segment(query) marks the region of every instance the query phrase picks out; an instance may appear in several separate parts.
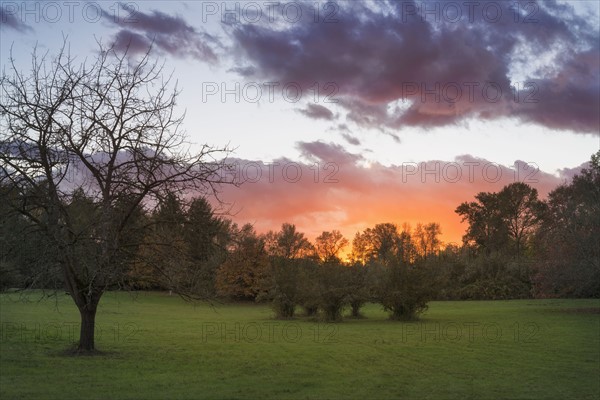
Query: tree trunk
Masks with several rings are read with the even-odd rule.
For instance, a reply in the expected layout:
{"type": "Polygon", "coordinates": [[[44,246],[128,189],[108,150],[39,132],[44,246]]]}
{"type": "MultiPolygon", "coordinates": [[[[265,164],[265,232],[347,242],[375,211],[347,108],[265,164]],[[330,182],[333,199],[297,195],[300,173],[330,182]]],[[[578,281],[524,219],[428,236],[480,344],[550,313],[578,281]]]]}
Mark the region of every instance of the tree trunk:
{"type": "Polygon", "coordinates": [[[80,338],[78,348],[78,352],[91,352],[95,350],[95,325],[96,307],[91,307],[87,305],[80,310],[81,319],[80,338]]]}
{"type": "Polygon", "coordinates": [[[362,304],[357,302],[353,302],[351,303],[352,313],[352,317],[357,318],[360,316],[360,309],[362,304]]]}
{"type": "Polygon", "coordinates": [[[64,274],[66,289],[75,303],[80,313],[81,322],[80,331],[80,339],[77,348],[77,352],[81,353],[92,352],[95,350],[95,318],[98,305],[103,292],[100,290],[94,290],[90,293],[84,285],[76,279],[74,264],[71,259],[67,259],[64,264],[64,274]]]}

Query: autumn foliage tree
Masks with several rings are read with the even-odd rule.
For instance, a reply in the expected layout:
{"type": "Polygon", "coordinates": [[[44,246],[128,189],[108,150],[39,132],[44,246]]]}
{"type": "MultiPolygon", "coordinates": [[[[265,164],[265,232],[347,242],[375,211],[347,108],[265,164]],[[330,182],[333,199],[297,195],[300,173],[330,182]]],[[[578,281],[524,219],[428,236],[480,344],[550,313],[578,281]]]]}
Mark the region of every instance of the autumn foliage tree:
{"type": "Polygon", "coordinates": [[[268,269],[268,257],[265,247],[264,238],[257,234],[255,230],[251,224],[245,224],[241,228],[233,227],[231,234],[233,243],[230,247],[225,260],[217,270],[216,279],[216,286],[218,295],[239,299],[254,300],[260,292],[262,284],[268,269]]]}
{"type": "Polygon", "coordinates": [[[147,227],[138,256],[129,272],[129,286],[136,289],[160,289],[178,292],[183,288],[199,297],[209,299],[215,296],[215,271],[224,260],[227,253],[227,246],[230,240],[230,222],[216,215],[212,207],[204,197],[196,197],[187,202],[180,198],[174,193],[167,193],[153,212],[146,216],[147,227]]]}

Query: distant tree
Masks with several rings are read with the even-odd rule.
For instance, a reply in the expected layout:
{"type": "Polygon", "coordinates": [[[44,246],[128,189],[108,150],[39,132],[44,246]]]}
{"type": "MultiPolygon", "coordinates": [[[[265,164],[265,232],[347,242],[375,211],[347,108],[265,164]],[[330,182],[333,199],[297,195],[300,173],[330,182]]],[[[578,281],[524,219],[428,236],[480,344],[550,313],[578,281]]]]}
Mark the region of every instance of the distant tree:
{"type": "Polygon", "coordinates": [[[348,240],[337,230],[333,230],[331,231],[325,231],[315,239],[315,246],[316,256],[324,262],[334,262],[339,261],[339,254],[342,249],[348,245],[348,240]]]}
{"type": "Polygon", "coordinates": [[[283,223],[280,232],[268,232],[265,238],[267,252],[272,256],[281,257],[287,259],[291,259],[305,257],[309,256],[314,251],[312,245],[305,237],[303,233],[297,231],[295,225],[287,223],[283,223]]]}
{"type": "Polygon", "coordinates": [[[470,224],[463,239],[465,244],[474,244],[487,255],[497,252],[512,256],[518,260],[525,250],[525,246],[540,222],[545,210],[545,204],[538,197],[537,190],[522,182],[516,182],[505,186],[499,193],[480,193],[476,196],[477,202],[463,203],[455,210],[460,216],[470,224]]]}
{"type": "MultiPolygon", "coordinates": [[[[182,117],[174,115],[178,91],[163,76],[162,67],[151,60],[148,54],[136,60],[113,49],[100,47],[95,59],[79,65],[65,52],[66,44],[55,59],[48,60],[33,53],[31,72],[27,76],[14,64],[0,79],[2,98],[0,105],[0,183],[12,191],[10,206],[30,222],[36,225],[52,245],[53,253],[60,270],[60,280],[78,308],[81,316],[79,352],[94,351],[95,316],[99,302],[106,290],[117,287],[128,278],[135,243],[130,243],[131,231],[137,229],[136,216],[141,208],[149,208],[168,191],[181,192],[212,193],[222,181],[224,163],[215,159],[227,155],[227,150],[203,146],[195,153],[191,152],[181,129],[182,117]],[[75,190],[82,190],[89,202],[83,208],[89,208],[93,223],[84,224],[78,221],[82,216],[72,202],[75,190]]],[[[181,291],[185,297],[195,295],[181,291]]]]}
{"type": "Polygon", "coordinates": [[[234,228],[232,232],[233,243],[224,262],[217,270],[216,281],[217,292],[221,295],[239,299],[250,299],[254,301],[261,291],[263,279],[268,272],[269,260],[265,247],[264,238],[258,235],[251,224],[245,224],[242,228],[238,230],[234,228]]]}
{"type": "Polygon", "coordinates": [[[38,226],[14,211],[10,206],[16,199],[8,197],[16,194],[0,184],[0,291],[8,289],[35,288],[43,288],[55,286],[54,279],[61,283],[61,277],[56,275],[57,263],[56,252],[44,233],[38,226]]]}
{"type": "Polygon", "coordinates": [[[384,261],[389,258],[395,256],[398,252],[398,242],[399,238],[398,229],[396,225],[389,223],[376,224],[373,228],[367,228],[361,233],[357,232],[352,243],[352,259],[366,265],[371,260],[380,260],[384,261]]]}
{"type": "Polygon", "coordinates": [[[473,202],[465,202],[458,206],[455,212],[461,216],[463,221],[467,221],[469,225],[463,239],[464,245],[472,245],[476,248],[478,252],[488,255],[494,252],[500,251],[506,248],[509,236],[508,229],[501,211],[500,199],[496,193],[479,192],[475,197],[477,201],[473,202]]]}
{"type": "Polygon", "coordinates": [[[417,252],[422,258],[426,258],[437,253],[441,247],[441,242],[439,238],[441,234],[441,229],[439,223],[429,223],[424,225],[420,223],[417,226],[413,235],[415,245],[417,252]]]}
{"type": "Polygon", "coordinates": [[[185,212],[181,201],[175,193],[167,192],[158,202],[156,208],[148,217],[148,227],[145,231],[143,240],[139,250],[139,256],[129,272],[128,284],[135,289],[164,289],[171,290],[176,286],[178,281],[186,280],[184,272],[190,269],[188,255],[189,249],[184,239],[185,212]]]}
{"type": "Polygon", "coordinates": [[[439,282],[439,291],[435,297],[436,300],[447,300],[458,299],[460,296],[460,291],[463,286],[463,280],[465,276],[466,267],[468,260],[468,247],[460,246],[453,244],[447,244],[439,253],[434,266],[436,276],[439,282]]]}
{"type": "Polygon", "coordinates": [[[473,256],[467,263],[462,279],[462,287],[459,297],[493,299],[518,298],[531,296],[531,279],[530,264],[532,255],[530,250],[533,236],[545,213],[546,205],[538,197],[537,190],[522,182],[515,182],[506,186],[498,193],[480,193],[476,196],[477,202],[463,203],[455,210],[470,224],[463,239],[465,248],[474,250],[473,256]]]}
{"type": "Polygon", "coordinates": [[[196,273],[198,284],[195,291],[205,294],[209,298],[215,294],[217,268],[226,260],[228,249],[232,242],[233,229],[231,221],[216,215],[215,211],[206,198],[202,197],[197,197],[192,200],[186,214],[186,220],[184,224],[184,238],[188,245],[190,262],[196,273]]]}
{"type": "MultiPolygon", "coordinates": [[[[397,260],[398,257],[408,263],[413,262],[417,253],[416,243],[414,242],[409,224],[404,224],[401,231],[396,224],[388,223],[380,223],[371,228],[366,229],[361,233],[357,232],[353,241],[353,249],[351,255],[352,260],[359,262],[365,265],[372,261],[378,261],[384,264],[392,260],[397,260]]],[[[438,230],[440,225],[437,225],[438,230]]]]}
{"type": "Polygon", "coordinates": [[[367,231],[363,232],[356,232],[356,233],[352,241],[352,250],[350,254],[350,259],[352,262],[359,263],[364,265],[371,259],[373,252],[371,245],[371,241],[369,237],[367,231]]]}
{"type": "Polygon", "coordinates": [[[215,216],[209,203],[203,197],[193,198],[189,204],[174,193],[169,193],[160,201],[156,211],[148,217],[148,225],[138,258],[129,273],[132,288],[151,289],[163,289],[176,292],[182,289],[210,299],[215,295],[215,277],[217,268],[225,259],[229,237],[230,222],[215,216]]]}
{"type": "Polygon", "coordinates": [[[373,251],[372,257],[384,262],[394,257],[398,254],[399,236],[398,228],[395,224],[387,223],[381,223],[376,225],[371,229],[367,229],[365,233],[371,243],[371,247],[373,251]]]}
{"type": "Polygon", "coordinates": [[[600,297],[600,150],[592,156],[589,166],[576,175],[570,183],[562,185],[551,192],[548,197],[548,209],[536,234],[536,273],[534,280],[537,296],[550,297],[560,296],[567,297],[600,297]]]}
{"type": "Polygon", "coordinates": [[[522,182],[515,182],[506,186],[498,193],[499,205],[502,217],[507,229],[509,235],[514,245],[514,255],[517,260],[521,257],[526,243],[531,237],[543,217],[545,210],[545,203],[538,199],[538,194],[536,189],[522,182]]]}
{"type": "Polygon", "coordinates": [[[531,297],[531,282],[529,269],[499,253],[494,253],[490,255],[481,254],[466,263],[459,278],[459,288],[455,292],[458,299],[478,300],[503,300],[510,299],[527,298],[531,297]]]}
{"type": "Polygon", "coordinates": [[[409,224],[404,224],[398,238],[398,250],[396,259],[401,261],[406,264],[410,264],[415,262],[418,252],[411,232],[411,228],[409,224]]]}

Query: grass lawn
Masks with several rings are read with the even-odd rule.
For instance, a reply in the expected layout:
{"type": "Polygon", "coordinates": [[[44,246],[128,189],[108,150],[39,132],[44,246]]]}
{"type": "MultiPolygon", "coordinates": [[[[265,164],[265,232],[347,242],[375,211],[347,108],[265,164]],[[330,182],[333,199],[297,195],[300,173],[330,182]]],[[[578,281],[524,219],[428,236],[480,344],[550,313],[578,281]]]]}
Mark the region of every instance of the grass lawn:
{"type": "Polygon", "coordinates": [[[40,301],[33,293],[26,302],[15,294],[0,295],[0,399],[199,399],[321,399],[325,398],[384,399],[599,399],[600,393],[600,300],[542,300],[434,302],[419,322],[391,322],[378,305],[369,305],[362,310],[366,318],[346,320],[336,324],[324,324],[300,317],[290,321],[275,321],[268,305],[228,304],[215,306],[192,305],[162,293],[139,293],[136,297],[123,293],[108,293],[101,301],[97,318],[97,346],[104,354],[91,357],[71,357],[63,351],[78,339],[78,311],[67,296],[40,301]]]}

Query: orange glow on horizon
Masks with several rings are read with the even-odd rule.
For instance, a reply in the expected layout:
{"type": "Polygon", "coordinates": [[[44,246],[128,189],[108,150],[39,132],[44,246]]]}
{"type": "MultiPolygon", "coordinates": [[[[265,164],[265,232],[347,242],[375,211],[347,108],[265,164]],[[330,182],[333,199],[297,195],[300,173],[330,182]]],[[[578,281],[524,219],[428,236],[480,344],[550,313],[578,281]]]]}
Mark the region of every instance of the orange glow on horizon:
{"type": "MultiPolygon", "coordinates": [[[[320,151],[325,152],[330,159],[337,160],[338,171],[333,182],[315,181],[310,164],[293,163],[307,171],[299,180],[268,179],[268,171],[265,163],[263,178],[240,187],[226,186],[221,197],[235,205],[233,220],[239,224],[251,223],[259,234],[270,230],[279,231],[283,223],[294,224],[311,242],[324,231],[339,230],[351,244],[343,252],[348,255],[355,234],[380,223],[393,223],[401,227],[406,222],[414,229],[418,223],[439,223],[441,230],[440,240],[446,245],[451,243],[460,245],[467,226],[455,212],[460,203],[473,201],[478,192],[498,192],[505,186],[516,181],[515,170],[510,167],[495,164],[486,178],[481,171],[463,175],[461,179],[447,179],[437,176],[414,174],[406,176],[401,166],[386,166],[374,163],[366,167],[361,164],[359,156],[350,154],[334,146],[319,142],[320,151]]],[[[536,188],[541,198],[564,181],[564,177],[538,171],[531,182],[525,182],[536,188]]],[[[481,166],[494,164],[468,155],[456,159],[452,164],[477,165],[481,166]]],[[[424,167],[428,171],[443,170],[445,162],[431,161],[424,167]]],[[[279,164],[290,164],[290,160],[279,160],[279,164]]]]}

